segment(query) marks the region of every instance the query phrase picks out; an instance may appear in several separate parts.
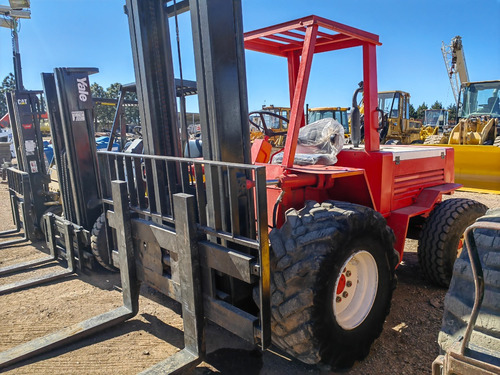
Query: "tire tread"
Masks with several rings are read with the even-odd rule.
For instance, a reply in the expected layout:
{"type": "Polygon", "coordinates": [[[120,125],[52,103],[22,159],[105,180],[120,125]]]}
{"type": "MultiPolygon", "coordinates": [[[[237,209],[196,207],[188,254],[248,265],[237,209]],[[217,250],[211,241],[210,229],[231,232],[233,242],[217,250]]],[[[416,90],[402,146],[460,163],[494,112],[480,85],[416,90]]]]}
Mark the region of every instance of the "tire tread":
{"type": "MultiPolygon", "coordinates": [[[[322,356],[324,349],[319,342],[321,328],[315,316],[314,308],[318,291],[306,286],[317,285],[321,267],[330,250],[332,241],[340,240],[344,233],[363,233],[367,228],[371,228],[381,236],[384,244],[388,244],[393,251],[388,256],[392,273],[391,295],[395,285],[394,269],[399,261],[399,255],[392,247],[394,235],[381,215],[369,208],[344,202],[327,201],[321,204],[306,201],[306,206],[300,210],[291,209],[286,213],[287,219],[282,228],[273,230],[270,234],[272,259],[271,263],[272,317],[271,323],[274,343],[291,355],[308,364],[313,364],[326,361],[322,356]]],[[[350,358],[336,359],[337,363],[328,363],[334,366],[351,367],[355,360],[360,360],[368,353],[370,344],[381,334],[383,322],[378,327],[374,327],[371,332],[371,337],[367,348],[359,348],[350,358]]],[[[390,295],[389,302],[385,312],[386,316],[390,308],[390,295]]]]}
{"type": "MultiPolygon", "coordinates": [[[[475,238],[482,236],[490,237],[491,241],[482,242],[476,241],[479,254],[483,268],[485,287],[485,294],[470,343],[477,347],[490,351],[500,352],[500,283],[498,267],[499,263],[493,264],[492,259],[500,260],[500,242],[496,246],[486,245],[495,243],[494,239],[500,239],[500,233],[493,231],[485,231],[477,229],[474,234],[475,238]]],[[[453,277],[444,304],[444,312],[442,326],[438,339],[441,351],[445,352],[465,331],[473,307],[475,291],[471,265],[467,251],[463,251],[461,255],[455,264],[453,272],[453,277]]],[[[500,210],[496,210],[495,217],[490,213],[494,210],[489,210],[487,214],[477,221],[491,221],[500,222],[500,210]]]]}
{"type": "Polygon", "coordinates": [[[447,287],[450,282],[453,266],[447,259],[449,252],[447,248],[453,240],[456,236],[460,237],[459,229],[463,232],[468,225],[472,224],[475,220],[486,212],[487,207],[481,203],[473,200],[461,198],[447,199],[436,206],[425,223],[422,229],[418,244],[418,256],[421,267],[425,277],[430,281],[438,286],[447,287]]]}
{"type": "Polygon", "coordinates": [[[107,251],[107,247],[106,232],[105,234],[106,227],[106,223],[105,212],[98,217],[94,225],[91,232],[91,247],[92,253],[99,264],[100,265],[107,270],[117,272],[117,268],[111,265],[104,257],[103,251],[107,251]],[[106,249],[103,249],[104,246],[106,249]]]}

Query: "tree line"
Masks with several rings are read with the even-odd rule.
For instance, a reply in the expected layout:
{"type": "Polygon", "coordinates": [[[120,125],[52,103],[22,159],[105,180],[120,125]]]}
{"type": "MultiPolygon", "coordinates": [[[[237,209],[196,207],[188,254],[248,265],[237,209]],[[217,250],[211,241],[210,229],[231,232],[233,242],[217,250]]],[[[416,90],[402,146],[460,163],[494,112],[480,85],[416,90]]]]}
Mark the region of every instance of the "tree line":
{"type": "MultiPolygon", "coordinates": [[[[116,109],[116,105],[108,105],[98,104],[94,106],[94,117],[95,131],[109,131],[112,126],[116,109]]],[[[106,89],[97,83],[92,83],[91,88],[92,98],[118,99],[120,90],[120,83],[113,83],[106,89]]],[[[0,118],[8,112],[7,101],[6,103],[5,93],[9,91],[15,90],[15,76],[10,72],[2,81],[0,87],[0,118]]],[[[124,106],[124,117],[127,125],[138,125],[140,124],[138,107],[135,105],[124,106]]],[[[137,100],[136,92],[128,92],[124,98],[128,100],[137,100]]]]}
{"type": "MultiPolygon", "coordinates": [[[[99,104],[94,107],[94,111],[95,131],[102,131],[110,130],[112,125],[116,109],[114,105],[103,105],[99,104]]],[[[92,97],[96,98],[117,99],[119,94],[120,87],[120,83],[113,83],[106,89],[97,83],[93,83],[91,86],[92,97]]],[[[0,118],[7,112],[7,106],[4,92],[15,89],[15,79],[13,74],[9,73],[3,80],[0,87],[0,118]]],[[[430,107],[424,101],[416,110],[412,104],[410,104],[409,111],[409,117],[419,120],[424,120],[425,109],[444,109],[442,103],[436,100],[430,107]]],[[[125,120],[128,125],[138,125],[140,122],[138,108],[134,105],[124,107],[124,112],[125,120]]],[[[450,121],[454,121],[457,114],[457,108],[455,104],[451,104],[446,108],[449,112],[449,117],[450,121]]],[[[132,100],[137,100],[136,93],[127,92],[125,99],[132,100]]]]}
{"type": "MultiPolygon", "coordinates": [[[[112,126],[116,110],[116,105],[95,104],[94,109],[94,115],[95,131],[109,131],[112,126]]],[[[91,88],[92,98],[118,99],[121,83],[113,83],[106,89],[97,83],[92,83],[91,88]]],[[[124,105],[124,117],[127,125],[135,126],[140,124],[138,105],[124,105]]],[[[127,92],[125,96],[125,100],[137,100],[137,94],[134,92],[127,92]]]]}
{"type": "Polygon", "coordinates": [[[0,87],[0,118],[4,116],[8,111],[5,93],[12,90],[15,90],[15,79],[13,74],[9,73],[3,80],[0,87]]]}
{"type": "Polygon", "coordinates": [[[456,104],[451,104],[446,108],[442,104],[442,103],[436,100],[430,107],[424,102],[415,110],[414,106],[410,103],[409,112],[409,116],[414,119],[423,121],[425,113],[425,110],[429,109],[447,109],[449,112],[449,116],[450,122],[454,122],[456,118],[457,114],[457,108],[456,104]]]}

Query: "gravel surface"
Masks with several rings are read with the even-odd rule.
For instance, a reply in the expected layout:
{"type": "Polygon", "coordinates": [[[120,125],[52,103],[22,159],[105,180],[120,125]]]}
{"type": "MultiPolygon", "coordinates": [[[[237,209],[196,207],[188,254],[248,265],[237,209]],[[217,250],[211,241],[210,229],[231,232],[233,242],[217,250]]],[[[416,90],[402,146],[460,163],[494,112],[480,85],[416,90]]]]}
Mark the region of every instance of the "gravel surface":
{"type": "MultiPolygon", "coordinates": [[[[80,342],[24,362],[7,369],[7,374],[134,374],[149,367],[176,352],[183,346],[182,321],[179,304],[144,286],[141,290],[139,314],[134,318],[80,342]]],[[[399,282],[393,296],[392,307],[381,336],[373,345],[368,358],[345,373],[351,375],[386,374],[430,374],[432,362],[438,354],[437,335],[440,330],[445,290],[433,286],[423,279],[419,268],[416,251],[416,241],[408,240],[403,261],[397,270],[399,282]]],[[[64,280],[35,288],[0,296],[0,313],[2,320],[0,331],[0,352],[12,347],[121,305],[121,298],[118,274],[103,272],[68,277],[64,280]]],[[[210,324],[207,331],[207,346],[209,353],[205,361],[194,370],[194,374],[209,374],[213,373],[246,375],[255,374],[330,374],[328,371],[305,365],[284,355],[273,347],[264,353],[257,352],[248,344],[222,329],[210,324]]],[[[0,267],[43,256],[42,251],[46,251],[43,242],[12,247],[0,250],[0,267]]],[[[0,230],[12,228],[7,186],[4,182],[0,187],[0,230]]],[[[453,196],[472,198],[482,202],[491,207],[500,207],[500,196],[462,192],[458,192],[453,196]]],[[[30,272],[18,275],[0,278],[1,286],[30,276],[30,272]]],[[[39,267],[34,273],[50,272],[54,267],[39,267]]]]}

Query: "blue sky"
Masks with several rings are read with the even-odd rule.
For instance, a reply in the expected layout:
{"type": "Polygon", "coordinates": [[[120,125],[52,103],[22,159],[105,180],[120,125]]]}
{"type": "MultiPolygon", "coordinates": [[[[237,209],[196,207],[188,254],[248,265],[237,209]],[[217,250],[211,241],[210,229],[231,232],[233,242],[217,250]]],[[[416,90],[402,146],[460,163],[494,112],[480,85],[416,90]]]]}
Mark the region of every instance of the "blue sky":
{"type": "MultiPolygon", "coordinates": [[[[379,91],[397,89],[410,92],[412,104],[416,107],[425,101],[429,105],[438,100],[446,106],[454,101],[440,49],[442,40],[448,44],[455,35],[462,36],[470,80],[485,80],[500,79],[500,0],[353,0],[349,1],[329,0],[242,0],[244,29],[248,31],[312,14],[314,14],[377,34],[383,45],[377,49],[379,91]]],[[[24,84],[27,89],[41,89],[40,72],[52,72],[55,67],[83,66],[98,67],[101,71],[90,79],[105,87],[115,82],[125,83],[134,82],[134,76],[127,19],[123,11],[124,0],[31,0],[32,19],[21,21],[20,40],[24,84]]],[[[317,55],[314,60],[307,100],[310,106],[349,106],[353,92],[362,78],[361,47],[347,50],[317,55]]],[[[246,57],[249,109],[256,110],[263,104],[288,105],[287,68],[285,59],[248,51],[246,57]]],[[[189,17],[186,13],[179,17],[184,79],[195,79],[189,17]]],[[[10,30],[2,28],[0,32],[0,80],[13,71],[10,30]]],[[[188,111],[197,111],[196,99],[188,101],[188,111]]],[[[0,5],[8,5],[8,0],[0,0],[0,5]]]]}

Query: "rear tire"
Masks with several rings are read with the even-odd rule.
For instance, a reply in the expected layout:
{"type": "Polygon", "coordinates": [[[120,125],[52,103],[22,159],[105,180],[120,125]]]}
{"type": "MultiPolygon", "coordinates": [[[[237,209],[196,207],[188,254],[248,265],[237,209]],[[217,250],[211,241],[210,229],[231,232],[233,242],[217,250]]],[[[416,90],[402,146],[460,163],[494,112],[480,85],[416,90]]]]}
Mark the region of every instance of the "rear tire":
{"type": "Polygon", "coordinates": [[[299,211],[292,209],[287,212],[287,219],[282,228],[273,230],[270,235],[272,247],[271,279],[272,323],[273,342],[288,353],[307,364],[325,363],[335,369],[349,368],[357,361],[366,357],[373,342],[380,334],[386,317],[389,312],[392,294],[396,282],[394,270],[400,258],[393,248],[394,235],[381,215],[369,208],[348,203],[331,201],[322,203],[307,202],[305,207],[299,211]]]}
{"type": "MultiPolygon", "coordinates": [[[[470,343],[477,349],[488,350],[498,354],[500,350],[500,231],[476,229],[474,235],[484,274],[485,292],[483,301],[476,324],[476,328],[473,332],[470,343]]],[[[464,334],[473,307],[475,294],[474,283],[470,261],[467,251],[463,251],[461,255],[455,264],[449,290],[445,298],[443,321],[441,331],[438,337],[438,342],[443,353],[464,334]]],[[[500,222],[500,209],[490,210],[482,217],[477,221],[492,222],[500,222]]]]}
{"type": "Polygon", "coordinates": [[[119,269],[113,266],[108,252],[108,245],[106,229],[106,220],[105,213],[102,213],[95,222],[91,232],[91,249],[94,256],[98,263],[104,268],[110,271],[117,272],[119,269]]]}
{"type": "Polygon", "coordinates": [[[466,228],[473,223],[476,219],[484,214],[488,208],[483,204],[473,200],[458,198],[443,201],[435,207],[426,221],[422,229],[418,243],[418,254],[419,262],[425,277],[431,282],[439,286],[448,287],[450,282],[453,270],[453,266],[462,248],[462,236],[466,228]]]}

